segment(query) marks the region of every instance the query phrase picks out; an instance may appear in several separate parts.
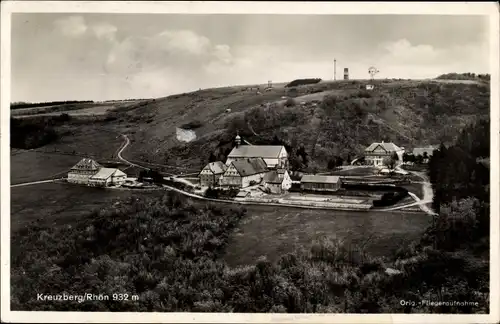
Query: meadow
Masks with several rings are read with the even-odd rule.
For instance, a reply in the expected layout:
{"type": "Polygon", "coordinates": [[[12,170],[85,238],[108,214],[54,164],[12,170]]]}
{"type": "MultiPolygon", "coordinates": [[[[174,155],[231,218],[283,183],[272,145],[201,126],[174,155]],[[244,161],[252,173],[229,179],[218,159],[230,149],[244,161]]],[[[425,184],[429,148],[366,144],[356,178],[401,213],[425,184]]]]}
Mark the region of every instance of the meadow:
{"type": "Polygon", "coordinates": [[[79,161],[81,157],[73,155],[69,155],[39,152],[35,151],[22,151],[20,150],[11,154],[10,168],[11,168],[11,185],[35,181],[46,180],[53,178],[55,176],[61,177],[65,176],[69,169],[79,161]]]}
{"type": "Polygon", "coordinates": [[[136,197],[147,196],[156,196],[164,193],[163,191],[153,192],[144,192],[136,191],[95,188],[77,185],[61,183],[44,183],[36,185],[11,188],[11,231],[15,231],[28,225],[34,223],[40,226],[49,225],[71,224],[78,221],[81,216],[95,209],[100,209],[113,204],[122,199],[132,196],[136,197]]]}
{"type": "Polygon", "coordinates": [[[261,256],[266,256],[270,261],[275,261],[285,254],[301,248],[307,248],[315,241],[327,238],[339,239],[355,246],[365,246],[366,252],[378,257],[392,256],[398,248],[420,238],[423,232],[430,224],[430,217],[423,213],[385,212],[379,211],[342,211],[303,209],[283,207],[263,206],[246,206],[247,213],[230,237],[224,259],[230,266],[253,264],[261,256]]]}

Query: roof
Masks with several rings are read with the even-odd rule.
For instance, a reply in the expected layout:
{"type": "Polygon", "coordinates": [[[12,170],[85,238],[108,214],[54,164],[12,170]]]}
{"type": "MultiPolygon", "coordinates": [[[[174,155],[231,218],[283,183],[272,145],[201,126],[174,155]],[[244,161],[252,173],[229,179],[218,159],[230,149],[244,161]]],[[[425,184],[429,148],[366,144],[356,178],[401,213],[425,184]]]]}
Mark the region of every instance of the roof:
{"type": "Polygon", "coordinates": [[[81,160],[70,169],[73,170],[92,171],[96,171],[100,169],[101,167],[101,165],[94,160],[87,158],[85,158],[81,160]]]}
{"type": "Polygon", "coordinates": [[[244,191],[239,191],[237,195],[235,196],[238,197],[244,197],[248,196],[248,192],[244,191]]]}
{"type": "Polygon", "coordinates": [[[267,170],[267,166],[265,162],[262,158],[247,158],[249,159],[233,161],[232,164],[238,172],[242,177],[249,176],[257,174],[266,172],[267,170]]]}
{"type": "Polygon", "coordinates": [[[432,152],[438,149],[438,147],[436,146],[430,146],[428,147],[414,148],[413,151],[413,155],[423,155],[425,151],[428,155],[432,155],[434,153],[432,152]]]}
{"type": "Polygon", "coordinates": [[[244,157],[253,158],[257,157],[268,158],[278,158],[279,154],[284,147],[285,146],[271,146],[249,145],[241,145],[233,149],[228,156],[233,158],[244,157]]]}
{"type": "Polygon", "coordinates": [[[220,174],[224,173],[227,169],[227,167],[224,163],[220,161],[215,161],[217,162],[212,162],[206,165],[204,169],[208,169],[207,168],[213,173],[216,174],[220,174]]]}
{"type": "Polygon", "coordinates": [[[382,142],[380,143],[373,143],[364,150],[367,151],[373,151],[379,146],[380,146],[385,150],[388,152],[393,152],[402,150],[402,148],[398,147],[398,146],[391,142],[387,143],[386,142],[382,142]]]}
{"type": "Polygon", "coordinates": [[[283,181],[284,177],[280,178],[278,172],[274,170],[267,172],[266,175],[264,177],[264,182],[274,184],[281,184],[283,181]]]}
{"type": "Polygon", "coordinates": [[[304,175],[301,179],[301,183],[336,183],[340,182],[340,177],[338,176],[329,176],[311,175],[304,175]]]}
{"type": "Polygon", "coordinates": [[[101,168],[98,172],[98,173],[94,175],[89,179],[98,180],[106,180],[118,171],[122,173],[123,174],[116,174],[119,175],[125,175],[123,172],[117,169],[113,168],[101,168]]]}

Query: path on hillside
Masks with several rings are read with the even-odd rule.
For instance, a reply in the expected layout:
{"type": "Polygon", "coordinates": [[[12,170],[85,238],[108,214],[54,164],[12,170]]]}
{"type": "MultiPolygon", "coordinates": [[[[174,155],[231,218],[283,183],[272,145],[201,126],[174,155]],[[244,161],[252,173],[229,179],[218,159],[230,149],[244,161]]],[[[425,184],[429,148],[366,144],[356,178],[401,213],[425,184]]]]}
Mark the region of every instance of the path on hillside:
{"type": "Polygon", "coordinates": [[[122,152],[129,146],[130,142],[130,140],[127,135],[123,134],[120,135],[125,139],[125,141],[122,147],[119,151],[117,155],[120,160],[132,166],[133,166],[147,170],[149,168],[146,168],[137,164],[131,162],[122,157],[122,152]]]}
{"type": "MultiPolygon", "coordinates": [[[[122,154],[126,148],[131,144],[130,140],[126,134],[120,134],[124,139],[125,140],[118,152],[117,157],[123,162],[129,165],[129,166],[133,166],[146,170],[152,169],[151,168],[131,162],[123,157],[122,154]]],[[[190,169],[171,165],[165,165],[146,162],[142,162],[149,165],[152,165],[162,167],[169,167],[177,169],[183,169],[189,171],[194,169],[190,169]]],[[[182,173],[178,174],[177,174],[165,172],[160,172],[169,176],[176,177],[180,175],[186,175],[182,173]]],[[[198,175],[198,172],[194,173],[198,175]]],[[[193,173],[187,173],[190,174],[195,174],[193,173]]]]}
{"type": "Polygon", "coordinates": [[[437,214],[432,209],[427,206],[427,204],[432,203],[433,199],[433,193],[432,186],[428,178],[424,172],[412,171],[408,171],[411,173],[419,177],[424,181],[420,182],[415,182],[422,184],[423,194],[423,198],[421,199],[415,194],[411,192],[407,192],[415,201],[415,202],[400,206],[384,209],[384,211],[392,211],[401,209],[409,207],[417,206],[423,211],[429,215],[436,216],[437,214]]]}
{"type": "Polygon", "coordinates": [[[16,187],[18,187],[32,185],[40,184],[53,182],[58,180],[62,180],[62,178],[60,179],[54,179],[46,180],[36,181],[11,185],[11,188],[16,187]]]}

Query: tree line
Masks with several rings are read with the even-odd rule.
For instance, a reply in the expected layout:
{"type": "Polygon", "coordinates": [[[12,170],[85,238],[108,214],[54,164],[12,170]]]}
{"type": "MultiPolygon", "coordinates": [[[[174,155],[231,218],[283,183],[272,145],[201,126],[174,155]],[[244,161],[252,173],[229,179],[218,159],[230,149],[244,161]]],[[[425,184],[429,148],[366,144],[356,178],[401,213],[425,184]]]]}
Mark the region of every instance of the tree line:
{"type": "Polygon", "coordinates": [[[87,103],[91,103],[95,102],[91,100],[81,101],[71,100],[73,101],[62,101],[42,102],[33,103],[25,102],[19,102],[11,103],[11,109],[16,109],[27,108],[38,107],[49,106],[66,104],[87,103]]]}

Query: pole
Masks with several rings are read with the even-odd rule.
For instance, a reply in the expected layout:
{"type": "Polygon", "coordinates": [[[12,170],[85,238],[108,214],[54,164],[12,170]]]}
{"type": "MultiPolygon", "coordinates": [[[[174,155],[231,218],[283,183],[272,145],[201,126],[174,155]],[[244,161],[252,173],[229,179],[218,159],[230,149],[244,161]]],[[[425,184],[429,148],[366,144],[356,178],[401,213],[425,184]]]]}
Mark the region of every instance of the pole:
{"type": "Polygon", "coordinates": [[[334,80],[336,80],[336,59],[334,59],[334,80]]]}

